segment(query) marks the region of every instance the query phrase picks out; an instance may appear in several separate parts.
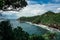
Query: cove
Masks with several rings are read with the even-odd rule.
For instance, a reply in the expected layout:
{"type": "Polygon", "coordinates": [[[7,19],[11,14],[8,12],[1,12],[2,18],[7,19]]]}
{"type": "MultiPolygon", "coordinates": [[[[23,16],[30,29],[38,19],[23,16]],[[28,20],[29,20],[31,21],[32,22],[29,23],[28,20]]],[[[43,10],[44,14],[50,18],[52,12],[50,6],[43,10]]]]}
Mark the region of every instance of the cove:
{"type": "Polygon", "coordinates": [[[18,26],[21,26],[19,27],[23,28],[23,30],[30,34],[35,34],[40,35],[44,34],[48,32],[48,30],[42,28],[34,25],[29,24],[24,22],[25,23],[22,23],[16,20],[10,20],[12,27],[14,28],[18,26]]]}
{"type": "MultiPolygon", "coordinates": [[[[13,28],[17,28],[15,27],[20,26],[22,28],[24,28],[22,29],[31,35],[33,34],[38,35],[42,35],[48,32],[49,32],[49,31],[40,27],[33,25],[29,24],[24,22],[22,23],[14,19],[15,20],[10,20],[11,25],[13,28]]],[[[58,32],[57,31],[56,40],[60,40],[60,33],[58,32]]]]}

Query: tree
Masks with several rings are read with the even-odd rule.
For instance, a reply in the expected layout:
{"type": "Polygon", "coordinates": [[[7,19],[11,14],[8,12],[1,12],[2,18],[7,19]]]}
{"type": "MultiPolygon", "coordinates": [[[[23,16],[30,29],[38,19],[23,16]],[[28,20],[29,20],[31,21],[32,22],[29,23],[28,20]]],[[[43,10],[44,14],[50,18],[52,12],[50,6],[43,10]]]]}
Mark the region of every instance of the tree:
{"type": "Polygon", "coordinates": [[[31,37],[30,35],[30,40],[45,40],[42,36],[38,35],[40,36],[36,35],[32,35],[31,37]]]}
{"type": "Polygon", "coordinates": [[[5,0],[0,0],[0,8],[1,10],[5,2],[3,1],[5,0]]]}
{"type": "Polygon", "coordinates": [[[23,31],[21,27],[17,26],[19,27],[12,29],[11,25],[9,21],[3,21],[1,22],[0,23],[0,40],[55,40],[56,36],[56,34],[55,33],[51,33],[49,32],[43,35],[32,35],[32,36],[27,33],[28,32],[23,31]]]}
{"type": "Polygon", "coordinates": [[[45,40],[56,40],[56,35],[58,34],[54,33],[51,33],[49,32],[43,35],[41,36],[43,36],[45,40]]]}
{"type": "Polygon", "coordinates": [[[2,21],[0,24],[0,40],[28,40],[29,36],[29,34],[27,32],[23,31],[21,27],[14,28],[13,31],[11,25],[9,21],[2,21]]]}
{"type": "Polygon", "coordinates": [[[27,4],[28,3],[24,0],[0,0],[0,9],[5,10],[3,9],[7,9],[10,5],[15,9],[21,7],[22,8],[26,6],[27,4]]]}
{"type": "Polygon", "coordinates": [[[28,40],[29,38],[29,34],[27,32],[23,31],[21,27],[18,27],[14,29],[14,35],[15,39],[13,40],[28,40]]]}
{"type": "Polygon", "coordinates": [[[12,34],[12,28],[9,22],[10,21],[2,21],[0,24],[0,35],[2,36],[2,40],[12,40],[13,39],[12,34]]]}

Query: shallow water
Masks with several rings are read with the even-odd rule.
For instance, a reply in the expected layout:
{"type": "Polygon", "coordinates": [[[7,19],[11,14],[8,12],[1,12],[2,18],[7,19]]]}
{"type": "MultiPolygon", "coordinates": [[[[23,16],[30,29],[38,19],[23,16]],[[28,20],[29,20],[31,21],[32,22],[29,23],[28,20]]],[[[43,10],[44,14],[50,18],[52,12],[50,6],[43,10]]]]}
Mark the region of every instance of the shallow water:
{"type": "MultiPolygon", "coordinates": [[[[49,32],[49,31],[40,27],[33,25],[26,23],[22,23],[16,20],[10,20],[11,23],[13,28],[17,28],[15,27],[20,26],[22,28],[24,28],[22,29],[31,35],[34,34],[38,35],[42,35],[48,32],[49,32]]],[[[60,40],[60,33],[58,32],[57,31],[56,39],[54,40],[60,40]]]]}
{"type": "Polygon", "coordinates": [[[24,28],[22,29],[30,34],[39,34],[40,35],[45,33],[49,31],[48,30],[41,28],[37,26],[26,23],[22,23],[17,21],[18,20],[10,20],[11,23],[13,28],[18,27],[16,26],[21,26],[19,27],[24,28]]]}

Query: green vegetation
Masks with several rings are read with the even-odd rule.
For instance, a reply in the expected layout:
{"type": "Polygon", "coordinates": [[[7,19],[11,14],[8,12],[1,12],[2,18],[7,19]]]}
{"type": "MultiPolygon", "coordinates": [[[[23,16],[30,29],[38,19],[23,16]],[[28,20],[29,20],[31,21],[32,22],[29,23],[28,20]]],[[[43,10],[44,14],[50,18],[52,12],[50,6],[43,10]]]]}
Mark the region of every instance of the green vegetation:
{"type": "Polygon", "coordinates": [[[49,32],[47,33],[43,35],[42,35],[45,40],[55,40],[56,38],[56,33],[51,33],[49,32]]]}
{"type": "Polygon", "coordinates": [[[29,35],[27,32],[23,31],[21,27],[13,28],[12,29],[11,25],[9,21],[3,21],[1,22],[0,23],[0,40],[53,40],[55,36],[55,34],[53,33],[48,33],[41,35],[29,35]]]}
{"type": "Polygon", "coordinates": [[[17,20],[23,21],[27,21],[32,22],[33,19],[34,21],[34,19],[39,17],[40,16],[36,16],[32,17],[22,17],[17,20]]]}
{"type": "Polygon", "coordinates": [[[45,40],[43,36],[37,35],[31,35],[29,39],[32,40],[45,40]]]}
{"type": "Polygon", "coordinates": [[[36,16],[32,17],[22,17],[18,19],[21,21],[27,21],[38,24],[43,24],[48,26],[51,27],[58,29],[60,29],[60,13],[56,13],[49,11],[45,13],[39,16],[34,17],[36,16]]]}
{"type": "Polygon", "coordinates": [[[53,33],[48,32],[48,33],[41,35],[32,35],[28,38],[31,40],[55,40],[56,36],[56,35],[57,34],[53,33]]]}
{"type": "Polygon", "coordinates": [[[28,38],[29,34],[26,32],[22,30],[23,29],[19,27],[12,29],[12,28],[9,21],[2,21],[0,24],[0,34],[1,38],[0,36],[1,40],[28,40],[28,38]]]}
{"type": "Polygon", "coordinates": [[[21,7],[22,8],[26,6],[27,4],[28,3],[24,0],[0,0],[0,9],[7,9],[11,4],[14,9],[17,8],[21,7]]]}
{"type": "Polygon", "coordinates": [[[14,29],[14,37],[15,39],[13,40],[28,40],[29,38],[29,34],[26,32],[21,29],[23,28],[18,27],[14,29]]]}

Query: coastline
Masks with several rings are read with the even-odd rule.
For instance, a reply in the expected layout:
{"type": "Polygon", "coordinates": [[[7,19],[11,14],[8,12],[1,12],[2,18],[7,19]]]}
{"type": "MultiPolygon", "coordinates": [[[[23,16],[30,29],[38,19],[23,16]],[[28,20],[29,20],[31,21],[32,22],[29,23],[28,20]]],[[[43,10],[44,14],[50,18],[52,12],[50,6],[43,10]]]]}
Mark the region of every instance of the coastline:
{"type": "Polygon", "coordinates": [[[60,30],[50,27],[49,27],[45,25],[39,24],[35,24],[31,22],[27,22],[25,23],[29,23],[29,24],[37,26],[47,30],[49,30],[49,31],[54,33],[55,32],[60,32],[60,30]]]}

